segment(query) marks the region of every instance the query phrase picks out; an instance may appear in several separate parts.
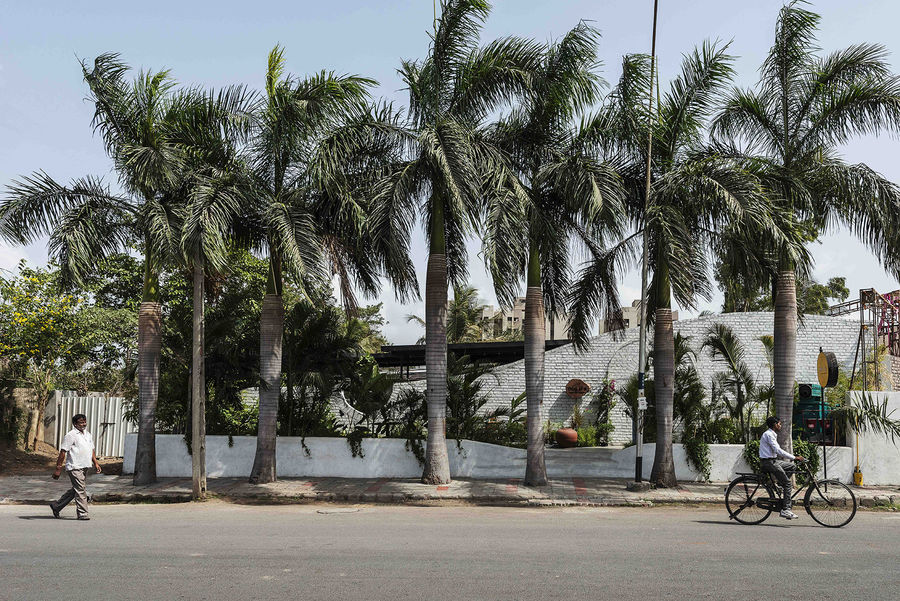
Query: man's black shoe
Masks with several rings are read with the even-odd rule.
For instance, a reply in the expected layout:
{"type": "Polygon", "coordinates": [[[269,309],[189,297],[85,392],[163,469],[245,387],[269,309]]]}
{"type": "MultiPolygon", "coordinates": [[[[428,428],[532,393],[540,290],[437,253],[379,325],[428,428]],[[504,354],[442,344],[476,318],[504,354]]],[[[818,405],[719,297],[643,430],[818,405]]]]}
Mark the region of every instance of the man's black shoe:
{"type": "Polygon", "coordinates": [[[56,508],[55,504],[51,502],[49,505],[52,511],[54,518],[60,519],[60,510],[56,508]]]}

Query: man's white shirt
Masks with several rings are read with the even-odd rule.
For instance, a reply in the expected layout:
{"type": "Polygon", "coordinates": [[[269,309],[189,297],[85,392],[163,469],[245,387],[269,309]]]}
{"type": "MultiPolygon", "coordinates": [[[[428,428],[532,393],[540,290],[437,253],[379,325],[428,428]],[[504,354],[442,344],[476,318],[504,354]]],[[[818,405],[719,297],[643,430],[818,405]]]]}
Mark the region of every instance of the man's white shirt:
{"type": "Polygon", "coordinates": [[[91,434],[86,430],[82,432],[75,427],[64,436],[64,439],[59,450],[66,451],[66,459],[65,470],[70,470],[88,468],[92,466],[92,459],[94,448],[91,434]]]}
{"type": "Polygon", "coordinates": [[[771,429],[767,429],[763,434],[760,440],[759,457],[766,459],[770,458],[775,459],[781,457],[792,460],[796,458],[781,448],[777,441],[777,435],[775,431],[771,429]]]}

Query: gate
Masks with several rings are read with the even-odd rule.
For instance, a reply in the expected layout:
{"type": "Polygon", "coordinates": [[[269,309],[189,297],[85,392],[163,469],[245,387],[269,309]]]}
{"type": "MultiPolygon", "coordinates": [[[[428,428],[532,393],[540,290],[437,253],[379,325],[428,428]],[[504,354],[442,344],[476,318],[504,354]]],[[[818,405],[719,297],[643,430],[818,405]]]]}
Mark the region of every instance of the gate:
{"type": "Polygon", "coordinates": [[[124,455],[124,435],[138,431],[136,425],[125,419],[126,401],[125,397],[110,397],[96,393],[85,396],[77,396],[72,391],[55,391],[54,398],[47,407],[44,424],[44,440],[58,449],[66,433],[72,429],[72,416],[80,413],[86,415],[88,423],[87,430],[91,433],[95,447],[95,452],[98,457],[120,457],[124,455]]]}

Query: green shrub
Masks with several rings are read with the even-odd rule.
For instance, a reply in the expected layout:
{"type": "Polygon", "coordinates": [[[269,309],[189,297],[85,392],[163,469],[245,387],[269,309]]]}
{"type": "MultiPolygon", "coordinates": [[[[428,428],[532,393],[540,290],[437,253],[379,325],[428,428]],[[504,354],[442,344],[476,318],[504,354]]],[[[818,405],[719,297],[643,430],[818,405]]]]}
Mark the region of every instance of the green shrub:
{"type": "Polygon", "coordinates": [[[705,481],[709,481],[711,469],[710,451],[708,443],[698,438],[689,438],[682,441],[688,462],[695,470],[699,472],[705,481]]]}
{"type": "Polygon", "coordinates": [[[729,417],[721,417],[710,423],[707,429],[707,440],[715,443],[724,444],[739,444],[741,440],[740,428],[734,419],[729,417]]]}
{"type": "Polygon", "coordinates": [[[616,427],[610,422],[601,422],[596,425],[596,441],[598,445],[603,446],[608,445],[609,435],[616,427]]]}
{"type": "Polygon", "coordinates": [[[597,446],[597,428],[594,426],[581,426],[577,431],[577,447],[592,447],[597,446]]]}

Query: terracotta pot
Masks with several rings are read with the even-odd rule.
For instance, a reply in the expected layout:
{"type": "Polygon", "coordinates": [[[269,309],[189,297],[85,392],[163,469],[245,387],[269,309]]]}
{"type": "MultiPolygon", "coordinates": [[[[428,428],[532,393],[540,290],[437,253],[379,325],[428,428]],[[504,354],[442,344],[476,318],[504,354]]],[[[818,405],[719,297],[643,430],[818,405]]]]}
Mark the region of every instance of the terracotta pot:
{"type": "Polygon", "coordinates": [[[560,448],[571,448],[577,446],[578,435],[576,430],[571,428],[562,428],[556,431],[556,441],[560,448]]]}

